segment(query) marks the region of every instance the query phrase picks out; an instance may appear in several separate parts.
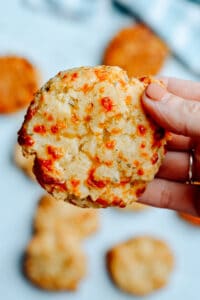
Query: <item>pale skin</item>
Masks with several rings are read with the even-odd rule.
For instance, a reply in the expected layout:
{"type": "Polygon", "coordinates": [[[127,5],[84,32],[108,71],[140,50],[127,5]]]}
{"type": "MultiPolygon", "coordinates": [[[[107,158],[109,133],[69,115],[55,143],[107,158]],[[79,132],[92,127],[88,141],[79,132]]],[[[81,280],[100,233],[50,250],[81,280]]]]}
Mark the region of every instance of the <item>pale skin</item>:
{"type": "Polygon", "coordinates": [[[192,148],[195,150],[193,175],[196,181],[200,181],[200,83],[172,78],[161,78],[167,88],[163,88],[154,83],[150,84],[147,88],[143,96],[142,101],[145,111],[160,125],[172,133],[172,139],[168,143],[167,147],[168,151],[161,167],[155,179],[148,186],[141,198],[140,202],[158,207],[167,208],[187,213],[196,216],[200,216],[200,185],[192,185],[184,183],[188,180],[189,162],[189,154],[192,148]]]}

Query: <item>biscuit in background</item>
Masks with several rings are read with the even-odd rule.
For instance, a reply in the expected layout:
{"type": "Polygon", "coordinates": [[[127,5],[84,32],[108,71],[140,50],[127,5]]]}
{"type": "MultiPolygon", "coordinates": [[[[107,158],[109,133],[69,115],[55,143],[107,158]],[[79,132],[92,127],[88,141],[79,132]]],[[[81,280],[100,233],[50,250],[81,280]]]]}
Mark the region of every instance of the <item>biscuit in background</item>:
{"type": "Polygon", "coordinates": [[[121,289],[126,292],[139,296],[147,295],[163,287],[167,284],[173,268],[174,262],[173,254],[165,242],[149,236],[140,236],[117,245],[108,251],[107,256],[107,266],[111,277],[114,283],[121,289]]]}
{"type": "Polygon", "coordinates": [[[14,150],[13,158],[15,165],[23,171],[27,176],[33,180],[35,180],[35,176],[33,172],[33,157],[24,157],[22,152],[22,148],[18,145],[20,144],[16,144],[14,150]]]}
{"type": "Polygon", "coordinates": [[[56,230],[61,229],[66,232],[70,229],[73,233],[75,235],[80,238],[84,238],[93,234],[98,230],[99,226],[99,216],[98,212],[94,209],[86,209],[80,208],[62,201],[57,201],[51,196],[47,194],[42,197],[41,198],[36,209],[34,220],[34,228],[36,232],[41,232],[48,231],[52,233],[52,234],[56,232],[56,230]]]}
{"type": "Polygon", "coordinates": [[[17,56],[1,56],[0,59],[0,114],[7,114],[15,112],[27,106],[31,101],[35,92],[37,91],[39,83],[39,74],[34,65],[29,61],[25,58],[17,56]]]}
{"type": "Polygon", "coordinates": [[[59,231],[55,234],[48,232],[37,233],[28,244],[26,251],[24,263],[24,272],[31,282],[41,288],[49,290],[68,290],[72,291],[77,289],[79,282],[82,280],[86,273],[86,257],[76,236],[66,231],[59,231]]]}
{"type": "Polygon", "coordinates": [[[156,75],[160,70],[163,64],[169,53],[168,48],[164,42],[158,37],[147,27],[141,24],[137,24],[130,27],[125,28],[118,32],[113,38],[108,45],[105,51],[103,59],[103,64],[108,65],[114,66],[118,66],[122,68],[127,71],[130,77],[138,77],[150,75],[156,75]]]}
{"type": "Polygon", "coordinates": [[[178,216],[184,220],[185,221],[191,224],[196,226],[200,226],[200,217],[193,216],[182,212],[180,212],[179,211],[178,216]]]}
{"type": "Polygon", "coordinates": [[[96,67],[82,67],[61,72],[47,82],[37,93],[26,114],[24,122],[19,132],[18,140],[26,156],[35,156],[34,172],[38,181],[54,198],[72,203],[78,206],[99,208],[111,206],[124,207],[137,200],[145,190],[147,183],[152,181],[160,166],[165,154],[164,146],[168,138],[168,133],[148,118],[142,107],[141,97],[147,85],[154,81],[161,85],[160,81],[148,77],[139,79],[133,78],[128,78],[127,73],[118,67],[98,66],[96,67]]]}

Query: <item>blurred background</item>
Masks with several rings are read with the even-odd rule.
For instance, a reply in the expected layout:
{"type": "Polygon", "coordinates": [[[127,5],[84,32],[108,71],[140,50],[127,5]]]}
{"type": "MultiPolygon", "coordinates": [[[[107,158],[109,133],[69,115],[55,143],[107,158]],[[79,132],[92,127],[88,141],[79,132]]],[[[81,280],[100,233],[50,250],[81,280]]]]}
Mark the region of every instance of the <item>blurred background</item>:
{"type": "MultiPolygon", "coordinates": [[[[105,63],[109,65],[118,65],[126,69],[131,76],[140,76],[148,74],[157,75],[163,74],[170,76],[200,81],[200,1],[174,0],[112,0],[9,0],[1,1],[0,16],[0,57],[10,56],[25,57],[39,73],[39,86],[51,77],[61,70],[82,66],[91,66],[105,63]],[[142,23],[139,28],[135,28],[137,22],[142,23]]],[[[1,91],[5,78],[1,73],[9,71],[9,64],[6,70],[2,71],[0,58],[0,178],[1,202],[0,217],[1,221],[0,232],[0,294],[2,299],[12,300],[16,299],[76,299],[80,300],[97,299],[135,299],[133,295],[128,295],[113,285],[108,276],[105,264],[105,255],[108,249],[118,243],[132,237],[145,234],[151,235],[165,241],[172,250],[175,260],[175,266],[168,284],[162,289],[143,298],[156,300],[183,299],[199,300],[200,261],[199,256],[200,237],[198,226],[187,222],[175,213],[170,211],[151,208],[140,211],[122,211],[114,209],[99,210],[100,218],[100,227],[94,236],[84,241],[83,246],[87,255],[88,272],[75,292],[47,292],[39,289],[26,280],[22,273],[23,255],[26,246],[32,235],[32,221],[39,197],[43,194],[42,189],[35,183],[26,178],[13,161],[14,152],[18,130],[22,122],[27,104],[11,113],[1,110],[1,91]]]]}

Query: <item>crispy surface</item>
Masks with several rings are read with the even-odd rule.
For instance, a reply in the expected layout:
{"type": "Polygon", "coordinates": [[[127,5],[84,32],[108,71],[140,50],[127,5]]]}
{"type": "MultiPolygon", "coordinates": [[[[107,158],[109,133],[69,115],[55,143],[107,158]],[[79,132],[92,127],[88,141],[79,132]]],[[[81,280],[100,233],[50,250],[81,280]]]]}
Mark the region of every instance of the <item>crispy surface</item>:
{"type": "Polygon", "coordinates": [[[121,31],[116,34],[108,45],[104,55],[103,62],[105,65],[118,66],[122,68],[127,71],[129,76],[133,76],[138,77],[149,75],[153,75],[157,74],[160,70],[169,52],[167,47],[162,40],[161,40],[145,26],[139,24],[134,26],[122,29],[121,31]]]}
{"type": "Polygon", "coordinates": [[[94,233],[98,230],[99,224],[99,216],[96,210],[92,209],[83,209],[61,201],[57,201],[49,195],[44,195],[40,200],[37,208],[34,220],[34,227],[37,232],[46,231],[54,232],[61,228],[63,231],[72,230],[78,237],[82,238],[86,237],[94,233]]]}
{"type": "Polygon", "coordinates": [[[2,56],[0,59],[0,114],[5,114],[14,112],[25,107],[29,104],[32,99],[34,94],[38,88],[38,84],[39,78],[38,74],[34,66],[26,59],[22,57],[12,56],[2,56]]]}
{"type": "Polygon", "coordinates": [[[200,226],[200,217],[196,217],[185,213],[179,212],[178,215],[184,220],[191,224],[196,226],[200,226]]]}
{"type": "Polygon", "coordinates": [[[78,240],[74,235],[67,231],[63,232],[59,232],[55,235],[49,232],[44,232],[36,234],[28,244],[24,264],[24,270],[26,275],[32,283],[44,289],[51,290],[76,290],[79,282],[85,276],[86,270],[86,259],[78,240]]]}
{"type": "Polygon", "coordinates": [[[149,83],[156,80],[151,78],[135,79],[129,79],[124,71],[117,67],[100,66],[96,67],[84,67],[61,72],[47,83],[36,95],[30,106],[19,134],[18,140],[27,156],[31,155],[35,156],[34,172],[40,184],[57,199],[64,200],[82,207],[99,207],[116,206],[123,207],[133,202],[143,193],[148,182],[152,180],[160,165],[164,155],[164,146],[166,142],[167,135],[164,130],[153,123],[144,113],[140,99],[144,90],[149,83]]]}
{"type": "Polygon", "coordinates": [[[30,157],[25,157],[23,156],[21,147],[17,144],[16,143],[14,150],[14,161],[17,167],[18,167],[23,170],[26,175],[32,179],[35,180],[35,176],[32,170],[33,168],[33,157],[29,156],[30,157]]]}
{"type": "Polygon", "coordinates": [[[117,286],[126,292],[139,296],[146,295],[166,285],[173,267],[173,256],[169,248],[163,241],[156,239],[152,237],[145,236],[141,237],[138,237],[127,241],[116,246],[109,251],[107,255],[107,263],[108,269],[113,280],[117,286]]]}

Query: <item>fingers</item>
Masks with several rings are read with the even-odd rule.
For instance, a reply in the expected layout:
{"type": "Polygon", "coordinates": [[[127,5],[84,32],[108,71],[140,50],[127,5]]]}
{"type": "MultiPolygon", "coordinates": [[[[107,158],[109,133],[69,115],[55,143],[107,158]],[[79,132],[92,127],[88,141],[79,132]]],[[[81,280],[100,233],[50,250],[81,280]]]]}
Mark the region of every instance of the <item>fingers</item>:
{"type": "Polygon", "coordinates": [[[182,151],[186,151],[190,150],[194,148],[193,142],[191,138],[187,137],[181,135],[171,134],[172,139],[168,141],[167,145],[167,149],[174,150],[182,151]]]}
{"type": "Polygon", "coordinates": [[[178,96],[190,99],[199,101],[200,99],[200,83],[187,80],[184,80],[175,78],[163,77],[161,79],[166,86],[167,90],[173,94],[177,95],[178,96]]]}
{"type": "Polygon", "coordinates": [[[174,182],[161,179],[156,179],[151,182],[148,186],[146,190],[140,199],[139,202],[153,206],[171,209],[188,213],[197,216],[198,214],[197,205],[200,201],[196,186],[188,185],[181,183],[174,182]]]}
{"type": "Polygon", "coordinates": [[[198,180],[196,181],[200,182],[200,143],[198,143],[195,148],[195,152],[193,154],[193,180],[198,180]]]}
{"type": "Polygon", "coordinates": [[[180,181],[185,182],[188,180],[189,162],[189,154],[185,152],[174,152],[171,151],[167,152],[164,160],[162,165],[161,166],[157,175],[156,176],[160,178],[176,181],[180,181]]]}
{"type": "Polygon", "coordinates": [[[186,100],[170,93],[160,86],[152,82],[147,88],[142,100],[144,107],[148,112],[154,119],[160,125],[173,133],[191,137],[200,137],[200,128],[199,124],[200,120],[200,102],[192,100],[186,100]]]}

